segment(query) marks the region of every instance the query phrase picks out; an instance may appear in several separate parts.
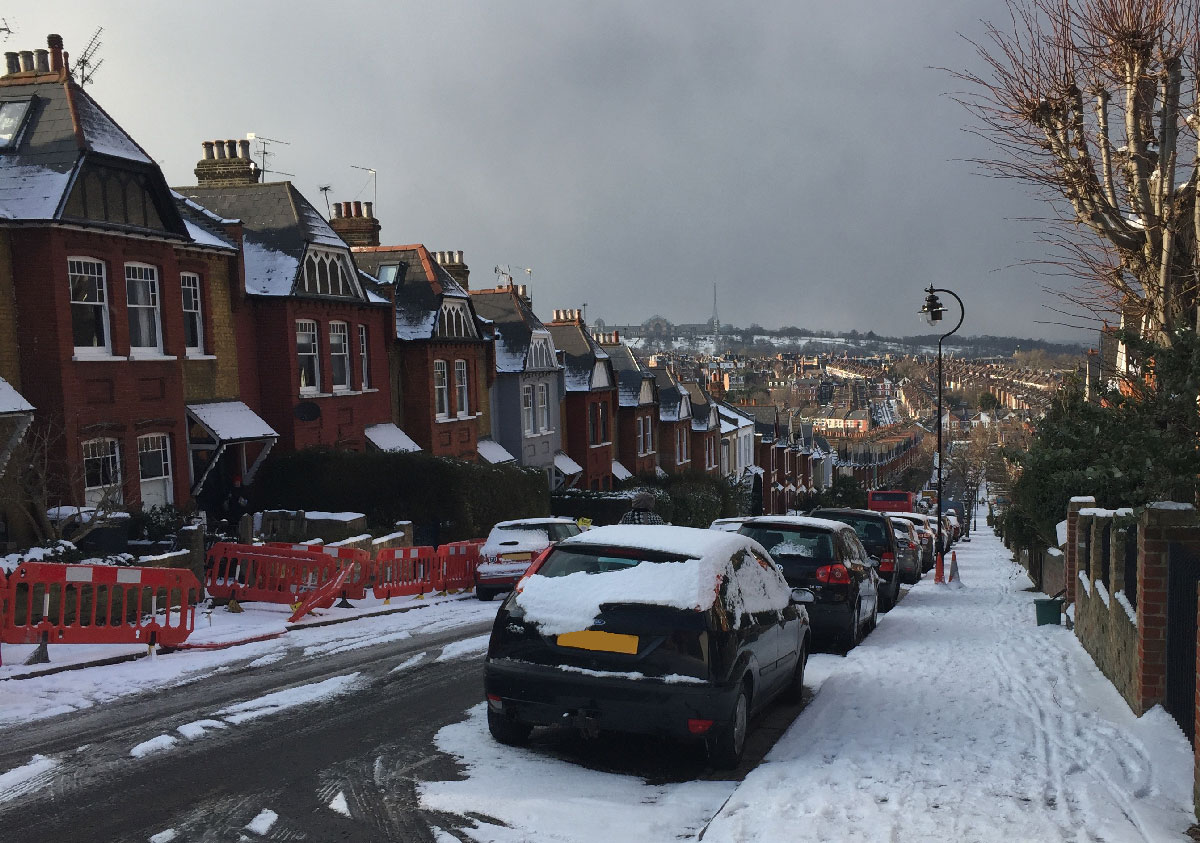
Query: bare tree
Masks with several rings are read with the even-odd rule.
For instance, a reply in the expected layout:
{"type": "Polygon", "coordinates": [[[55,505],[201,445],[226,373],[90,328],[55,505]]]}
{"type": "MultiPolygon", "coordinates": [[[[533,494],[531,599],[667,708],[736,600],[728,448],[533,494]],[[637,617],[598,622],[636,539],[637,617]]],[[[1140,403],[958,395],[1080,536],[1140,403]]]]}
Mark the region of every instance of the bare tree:
{"type": "Polygon", "coordinates": [[[1000,156],[982,162],[996,175],[1021,179],[1036,186],[1055,210],[1044,239],[1055,248],[1049,263],[1075,282],[1058,293],[1075,306],[1105,319],[1120,312],[1147,336],[1169,342],[1174,329],[1196,327],[1200,265],[1200,201],[1200,147],[1196,144],[1200,118],[1196,80],[1200,57],[1200,2],[1196,0],[1007,0],[1009,19],[1003,26],[986,23],[986,38],[973,42],[986,69],[952,73],[970,86],[959,98],[979,120],[977,131],[995,143],[1000,156]]]}

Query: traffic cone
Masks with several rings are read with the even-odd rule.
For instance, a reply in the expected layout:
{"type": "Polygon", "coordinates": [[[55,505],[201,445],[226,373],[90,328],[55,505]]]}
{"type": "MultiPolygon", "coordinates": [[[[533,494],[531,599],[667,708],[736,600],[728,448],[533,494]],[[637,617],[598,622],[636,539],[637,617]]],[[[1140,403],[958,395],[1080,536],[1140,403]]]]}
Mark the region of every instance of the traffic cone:
{"type": "Polygon", "coordinates": [[[951,564],[949,576],[949,582],[957,582],[961,585],[962,584],[957,565],[956,556],[956,552],[952,550],[951,564]]]}
{"type": "Polygon", "coordinates": [[[939,551],[936,558],[935,569],[935,583],[940,584],[944,582],[944,559],[943,554],[939,551]]]}

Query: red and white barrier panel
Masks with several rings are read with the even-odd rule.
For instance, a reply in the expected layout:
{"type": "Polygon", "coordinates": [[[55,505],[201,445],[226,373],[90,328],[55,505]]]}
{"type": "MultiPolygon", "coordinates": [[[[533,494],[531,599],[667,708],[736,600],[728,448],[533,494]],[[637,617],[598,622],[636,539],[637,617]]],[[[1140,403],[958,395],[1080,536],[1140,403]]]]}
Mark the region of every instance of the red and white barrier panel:
{"type": "Polygon", "coordinates": [[[188,569],[73,565],[29,562],[19,565],[0,587],[4,612],[0,613],[0,641],[12,644],[48,643],[55,644],[156,644],[175,647],[185,641],[195,627],[195,606],[203,594],[194,574],[188,569]]]}
{"type": "Polygon", "coordinates": [[[434,548],[429,546],[386,548],[378,553],[375,562],[376,578],[372,594],[377,598],[390,598],[396,596],[409,596],[433,591],[432,574],[435,562],[434,555],[434,548]]]}

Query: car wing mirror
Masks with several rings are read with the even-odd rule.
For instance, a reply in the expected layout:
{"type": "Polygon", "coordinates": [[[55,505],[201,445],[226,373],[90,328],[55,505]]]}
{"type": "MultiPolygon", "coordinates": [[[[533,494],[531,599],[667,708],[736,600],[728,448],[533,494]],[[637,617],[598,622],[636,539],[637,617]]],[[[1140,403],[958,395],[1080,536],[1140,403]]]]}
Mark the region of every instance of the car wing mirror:
{"type": "Polygon", "coordinates": [[[810,604],[815,602],[815,595],[809,588],[793,588],[791,591],[791,602],[801,604],[810,604]]]}

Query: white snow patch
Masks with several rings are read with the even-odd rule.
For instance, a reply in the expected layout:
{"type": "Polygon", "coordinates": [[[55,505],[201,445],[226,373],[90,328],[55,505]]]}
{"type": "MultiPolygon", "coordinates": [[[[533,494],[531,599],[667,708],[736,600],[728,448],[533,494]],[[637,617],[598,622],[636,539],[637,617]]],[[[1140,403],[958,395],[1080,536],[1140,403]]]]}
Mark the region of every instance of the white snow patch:
{"type": "Polygon", "coordinates": [[[149,843],[170,843],[178,838],[178,832],[173,828],[169,828],[153,835],[149,839],[149,843]]]}
{"type": "Polygon", "coordinates": [[[28,763],[8,771],[0,775],[0,803],[10,801],[29,792],[38,786],[52,770],[59,766],[59,761],[42,755],[34,755],[28,763]]]}
{"type": "Polygon", "coordinates": [[[1091,584],[1085,572],[1081,570],[1078,574],[1079,580],[1083,586],[1085,593],[1090,597],[1092,592],[1091,584]]]}
{"type": "Polygon", "coordinates": [[[1097,579],[1095,582],[1095,591],[1097,595],[1102,601],[1107,608],[1110,604],[1110,598],[1106,586],[1102,580],[1097,579]]]}
{"type": "Polygon", "coordinates": [[[1153,502],[1146,505],[1148,509],[1171,511],[1185,511],[1194,509],[1193,504],[1178,502],[1162,501],[1160,502],[1153,502]]]}
{"type": "Polygon", "coordinates": [[[350,512],[305,511],[305,516],[306,520],[323,520],[345,522],[349,522],[366,516],[362,513],[350,512]]]}
{"type": "Polygon", "coordinates": [[[177,730],[182,736],[190,741],[195,740],[204,736],[209,731],[228,728],[228,724],[222,721],[213,719],[196,720],[178,727],[177,730]]]}
{"type": "Polygon", "coordinates": [[[401,672],[415,666],[423,660],[427,654],[426,652],[422,652],[411,657],[400,664],[394,667],[389,671],[393,673],[401,672]]]}
{"type": "Polygon", "coordinates": [[[268,834],[278,818],[278,814],[270,809],[263,809],[253,820],[245,826],[246,829],[259,835],[264,836],[268,834]]]}
{"type": "Polygon", "coordinates": [[[256,699],[241,703],[219,710],[216,715],[223,716],[226,721],[234,725],[271,715],[290,708],[327,699],[347,692],[359,683],[359,672],[333,677],[323,681],[272,693],[256,699]]]}
{"type": "Polygon", "coordinates": [[[332,810],[347,817],[351,816],[347,801],[344,792],[339,791],[335,797],[329,802],[328,807],[332,810]]]}
{"type": "Polygon", "coordinates": [[[279,652],[266,655],[252,661],[247,666],[251,668],[267,666],[275,663],[286,657],[286,652],[279,652]]]}
{"type": "Polygon", "coordinates": [[[476,637],[454,642],[445,646],[436,661],[443,662],[470,655],[485,653],[489,645],[490,634],[485,634],[476,637]]]}
{"type": "Polygon", "coordinates": [[[1117,602],[1121,605],[1130,621],[1136,627],[1137,625],[1137,618],[1136,611],[1130,603],[1124,591],[1117,591],[1114,595],[1117,602]]]}
{"type": "Polygon", "coordinates": [[[151,739],[138,744],[130,750],[130,756],[136,758],[141,758],[145,756],[167,750],[175,746],[178,741],[172,736],[167,734],[163,734],[151,739]]]}

